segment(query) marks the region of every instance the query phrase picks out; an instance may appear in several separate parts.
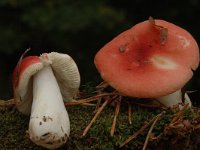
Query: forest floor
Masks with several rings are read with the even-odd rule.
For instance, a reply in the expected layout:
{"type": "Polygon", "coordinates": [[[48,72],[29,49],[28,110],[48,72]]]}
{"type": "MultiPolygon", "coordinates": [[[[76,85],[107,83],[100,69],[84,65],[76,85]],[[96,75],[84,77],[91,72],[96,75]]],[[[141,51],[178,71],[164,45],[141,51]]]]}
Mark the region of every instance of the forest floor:
{"type": "MultiPolygon", "coordinates": [[[[71,131],[68,143],[58,150],[85,150],[106,149],[110,150],[117,149],[131,149],[135,150],[140,149],[175,149],[179,148],[192,149],[197,149],[200,145],[200,109],[196,108],[192,109],[184,109],[182,110],[174,109],[148,108],[141,105],[132,105],[131,120],[132,124],[129,123],[128,118],[128,107],[127,103],[121,103],[121,108],[117,118],[114,136],[110,136],[110,131],[114,115],[115,109],[113,105],[108,105],[101,113],[92,126],[87,134],[83,137],[83,132],[86,126],[87,126],[94,115],[95,107],[87,106],[67,106],[67,110],[69,114],[71,125],[71,131]],[[127,144],[123,143],[129,139],[131,140],[127,144]]],[[[5,107],[0,109],[0,150],[22,150],[26,149],[37,150],[45,149],[34,144],[29,140],[27,132],[29,120],[29,116],[26,116],[17,111],[16,107],[10,106],[12,107],[5,107]]]]}

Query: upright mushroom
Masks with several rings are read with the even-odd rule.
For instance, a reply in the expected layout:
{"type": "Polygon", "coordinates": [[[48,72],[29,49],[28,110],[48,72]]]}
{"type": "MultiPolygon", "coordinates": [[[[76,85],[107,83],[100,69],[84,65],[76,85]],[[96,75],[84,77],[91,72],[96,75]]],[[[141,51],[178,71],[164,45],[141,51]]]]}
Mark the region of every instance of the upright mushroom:
{"type": "Polygon", "coordinates": [[[13,74],[13,78],[14,98],[16,102],[16,105],[19,111],[25,114],[30,115],[30,119],[28,132],[31,140],[38,145],[51,149],[57,148],[66,143],[68,137],[70,132],[70,124],[68,114],[64,105],[63,101],[71,101],[75,95],[79,87],[80,83],[80,77],[78,69],[74,61],[69,55],[52,52],[50,53],[45,53],[40,56],[29,56],[20,61],[16,67],[13,74]]]}
{"type": "MultiPolygon", "coordinates": [[[[126,96],[144,98],[157,98],[160,102],[169,107],[171,107],[179,103],[182,103],[181,88],[193,77],[193,71],[199,66],[199,49],[195,40],[189,32],[171,23],[161,20],[154,20],[151,18],[148,20],[137,24],[130,29],[120,34],[102,48],[100,50],[96,55],[94,60],[96,67],[104,80],[119,92],[126,96]]],[[[184,99],[191,105],[190,100],[186,93],[184,99]]]]}

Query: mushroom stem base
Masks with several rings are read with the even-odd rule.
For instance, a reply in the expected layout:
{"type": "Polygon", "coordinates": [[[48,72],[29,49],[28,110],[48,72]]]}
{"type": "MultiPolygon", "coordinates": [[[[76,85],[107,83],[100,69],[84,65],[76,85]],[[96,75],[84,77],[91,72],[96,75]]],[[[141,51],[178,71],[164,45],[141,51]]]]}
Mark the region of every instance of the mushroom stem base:
{"type": "Polygon", "coordinates": [[[68,114],[66,110],[58,84],[50,65],[47,65],[35,75],[33,77],[33,100],[30,119],[29,126],[29,135],[31,140],[36,144],[45,147],[49,149],[53,149],[57,148],[66,143],[67,140],[69,135],[70,129],[69,119],[68,114]]]}
{"type": "Polygon", "coordinates": [[[185,103],[189,103],[189,107],[191,107],[192,104],[188,95],[186,94],[188,93],[185,93],[184,98],[183,98],[182,97],[182,92],[183,91],[179,90],[175,92],[165,96],[163,96],[159,98],[157,98],[158,101],[167,107],[173,107],[178,105],[182,103],[183,103],[182,100],[182,99],[186,100],[185,101],[185,103]]]}

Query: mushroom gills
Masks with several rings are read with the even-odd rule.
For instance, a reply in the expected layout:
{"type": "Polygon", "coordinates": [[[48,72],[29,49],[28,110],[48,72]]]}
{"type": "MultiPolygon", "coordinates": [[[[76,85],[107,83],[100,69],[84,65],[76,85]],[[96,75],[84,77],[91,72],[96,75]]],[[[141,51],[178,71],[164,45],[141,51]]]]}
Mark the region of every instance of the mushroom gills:
{"type": "Polygon", "coordinates": [[[65,143],[66,143],[68,137],[70,132],[70,124],[68,114],[64,105],[63,99],[60,90],[59,86],[55,77],[52,69],[50,65],[46,65],[46,66],[33,76],[33,100],[29,125],[29,131],[28,129],[29,135],[31,140],[38,145],[43,146],[50,149],[54,149],[59,147],[65,143]]]}

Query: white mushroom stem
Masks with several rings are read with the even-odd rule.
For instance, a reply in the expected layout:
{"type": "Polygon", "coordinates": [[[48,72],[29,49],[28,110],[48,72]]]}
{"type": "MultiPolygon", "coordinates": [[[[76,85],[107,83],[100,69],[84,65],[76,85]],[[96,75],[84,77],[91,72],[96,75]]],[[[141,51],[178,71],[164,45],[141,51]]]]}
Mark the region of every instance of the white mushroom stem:
{"type": "MultiPolygon", "coordinates": [[[[173,106],[177,106],[177,104],[181,104],[182,102],[182,94],[181,90],[179,90],[175,92],[165,96],[163,96],[159,98],[157,98],[158,101],[167,107],[171,107],[172,108],[173,106]]],[[[187,93],[185,93],[184,98],[186,104],[189,103],[189,107],[191,107],[192,104],[191,103],[189,96],[188,97],[187,93]]]]}
{"type": "Polygon", "coordinates": [[[70,126],[68,114],[65,107],[59,87],[53,72],[50,65],[47,65],[35,75],[33,77],[33,102],[32,106],[28,133],[29,131],[30,138],[32,141],[38,145],[40,145],[50,149],[54,149],[66,143],[67,137],[69,136],[70,130],[70,126]]]}

